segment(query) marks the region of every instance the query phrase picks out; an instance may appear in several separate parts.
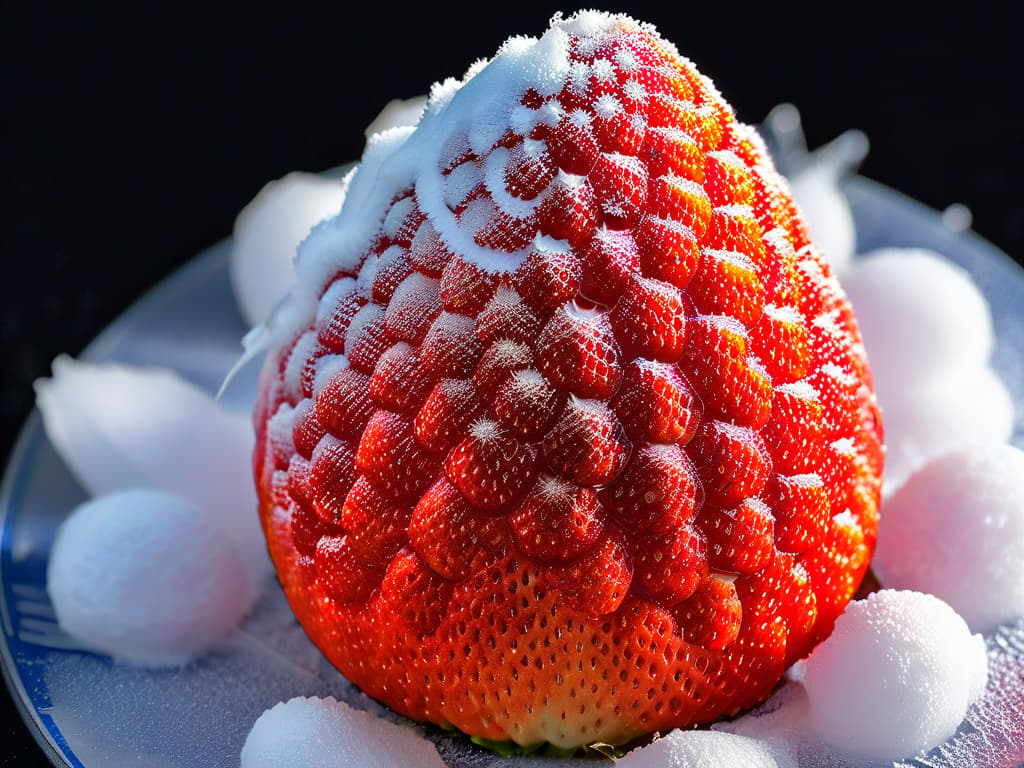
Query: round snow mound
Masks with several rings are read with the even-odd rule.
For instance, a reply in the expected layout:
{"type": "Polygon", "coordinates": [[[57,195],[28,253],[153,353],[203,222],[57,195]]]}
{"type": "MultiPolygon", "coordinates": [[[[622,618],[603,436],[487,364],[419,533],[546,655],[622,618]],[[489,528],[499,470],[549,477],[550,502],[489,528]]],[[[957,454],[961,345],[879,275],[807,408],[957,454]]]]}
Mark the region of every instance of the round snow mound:
{"type": "Polygon", "coordinates": [[[885,586],[934,593],[960,613],[974,631],[984,632],[1024,614],[1024,452],[1012,446],[994,444],[948,454],[931,462],[914,474],[883,506],[873,569],[885,586]]]}
{"type": "Polygon", "coordinates": [[[908,591],[883,590],[850,604],[836,623],[833,635],[816,649],[806,661],[804,683],[809,697],[811,724],[825,742],[846,753],[870,759],[893,760],[908,757],[941,743],[953,735],[972,703],[980,696],[987,678],[986,651],[981,635],[972,635],[963,619],[949,606],[934,596],[908,591]]]}
{"type": "Polygon", "coordinates": [[[47,588],[61,629],[86,646],[124,662],[151,667],[173,667],[183,665],[224,638],[238,625],[247,607],[246,572],[237,552],[218,526],[187,501],[169,494],[150,490],[128,490],[96,498],[76,508],[58,530],[48,565],[47,588]]]}

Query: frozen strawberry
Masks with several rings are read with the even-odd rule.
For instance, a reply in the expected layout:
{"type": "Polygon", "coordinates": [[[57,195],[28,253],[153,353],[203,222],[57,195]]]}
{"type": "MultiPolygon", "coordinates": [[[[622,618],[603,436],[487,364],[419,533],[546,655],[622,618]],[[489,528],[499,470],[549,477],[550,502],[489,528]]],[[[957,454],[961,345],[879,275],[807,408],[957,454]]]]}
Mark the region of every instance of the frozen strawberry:
{"type": "Polygon", "coordinates": [[[492,740],[571,747],[596,741],[623,743],[639,735],[728,716],[765,698],[788,666],[828,633],[864,575],[874,544],[882,458],[878,413],[855,319],[753,130],[737,122],[713,86],[649,27],[620,16],[588,12],[554,22],[541,40],[515,39],[465,81],[436,87],[418,129],[390,131],[371,142],[341,213],[303,243],[297,286],[279,316],[261,386],[255,464],[265,533],[288,599],[313,640],[351,681],[405,715],[492,740]]]}

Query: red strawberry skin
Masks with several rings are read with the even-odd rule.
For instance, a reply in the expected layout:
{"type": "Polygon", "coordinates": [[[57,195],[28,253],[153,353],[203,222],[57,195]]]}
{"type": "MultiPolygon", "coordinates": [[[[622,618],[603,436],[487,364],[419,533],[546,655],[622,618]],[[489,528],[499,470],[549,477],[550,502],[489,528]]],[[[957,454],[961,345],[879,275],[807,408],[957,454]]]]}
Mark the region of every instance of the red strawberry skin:
{"type": "MultiPolygon", "coordinates": [[[[488,739],[573,746],[598,741],[622,743],[645,733],[714,720],[764,700],[787,667],[827,635],[866,572],[874,545],[882,465],[881,426],[855,319],[760,143],[707,81],[649,28],[622,17],[599,17],[600,24],[553,21],[570,65],[561,87],[521,87],[509,127],[484,151],[451,128],[440,176],[412,179],[384,202],[379,225],[356,258],[339,258],[318,287],[322,308],[270,354],[261,382],[254,465],[268,545],[290,604],[311,638],[348,679],[401,713],[488,739]]],[[[443,104],[431,128],[447,125],[443,104]]]]}

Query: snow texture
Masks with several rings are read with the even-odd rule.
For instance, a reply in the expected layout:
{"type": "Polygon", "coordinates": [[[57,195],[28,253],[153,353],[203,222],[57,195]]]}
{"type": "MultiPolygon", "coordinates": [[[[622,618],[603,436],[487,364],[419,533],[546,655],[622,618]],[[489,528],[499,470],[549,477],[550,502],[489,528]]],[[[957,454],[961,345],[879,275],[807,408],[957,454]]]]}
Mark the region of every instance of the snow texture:
{"type": "Polygon", "coordinates": [[[934,252],[918,249],[900,249],[892,248],[868,253],[844,276],[842,285],[854,308],[871,364],[877,390],[883,403],[896,400],[906,391],[908,378],[927,383],[954,371],[984,367],[994,346],[992,321],[986,300],[966,271],[934,252]]]}
{"type": "Polygon", "coordinates": [[[179,497],[151,490],[127,490],[99,497],[76,508],[58,530],[48,564],[47,587],[61,629],[88,647],[111,656],[116,660],[148,667],[179,667],[224,640],[239,623],[249,604],[245,568],[236,550],[218,527],[210,525],[201,510],[179,497]]]}
{"type": "Polygon", "coordinates": [[[412,764],[420,768],[445,768],[435,746],[412,728],[395,724],[361,711],[333,698],[306,698],[298,697],[276,705],[257,718],[241,752],[241,768],[406,768],[412,764]]]}
{"type": "Polygon", "coordinates": [[[742,766],[746,768],[798,768],[795,755],[788,746],[721,731],[692,731],[675,730],[644,747],[634,750],[615,764],[624,768],[720,768],[724,766],[742,766]]]}
{"type": "Polygon", "coordinates": [[[257,501],[251,473],[252,429],[247,416],[226,409],[205,392],[167,370],[79,362],[63,356],[53,362],[53,378],[36,381],[37,404],[42,414],[46,433],[78,481],[94,496],[135,488],[151,488],[180,496],[201,510],[209,524],[216,525],[233,544],[247,569],[248,602],[253,602],[272,571],[256,513],[257,501]]]}
{"type": "MultiPolygon", "coordinates": [[[[530,87],[542,96],[554,95],[569,77],[568,35],[597,35],[622,23],[636,23],[607,13],[584,11],[565,19],[557,15],[542,38],[514,37],[507,40],[493,59],[473,65],[461,81],[450,79],[433,87],[416,126],[397,125],[371,135],[361,162],[351,174],[345,202],[338,216],[317,226],[300,247],[296,265],[298,276],[286,308],[271,324],[273,338],[286,338],[312,318],[321,292],[337,271],[358,268],[370,242],[384,222],[390,203],[405,189],[414,188],[417,202],[445,245],[470,262],[490,271],[513,270],[525,257],[527,249],[509,255],[476,244],[473,233],[448,206],[456,198],[465,196],[468,179],[446,177],[443,171],[467,149],[484,156],[512,126],[523,127],[521,96],[530,87]]],[[[506,205],[515,216],[534,205],[500,194],[496,202],[506,205]]],[[[483,180],[493,187],[500,157],[485,169],[483,180]]],[[[557,115],[539,115],[537,119],[557,119],[557,115]]]]}
{"type": "Polygon", "coordinates": [[[232,286],[243,317],[252,327],[267,320],[278,303],[287,295],[295,276],[293,266],[297,247],[315,224],[337,213],[340,209],[345,196],[345,184],[308,173],[292,172],[280,179],[266,184],[255,197],[239,214],[235,223],[229,269],[232,286]]]}
{"type": "Polygon", "coordinates": [[[932,461],[918,471],[885,502],[882,510],[877,551],[873,563],[874,572],[885,586],[922,591],[938,596],[962,615],[973,631],[988,632],[1003,623],[1024,617],[1024,452],[1013,446],[994,444],[952,453],[932,461]]]}
{"type": "Polygon", "coordinates": [[[805,662],[804,682],[809,702],[809,719],[814,729],[825,742],[841,752],[864,759],[896,760],[933,748],[952,736],[985,687],[987,671],[984,641],[980,635],[972,635],[962,617],[935,596],[909,591],[882,590],[849,605],[836,623],[833,635],[816,648],[805,662]]]}
{"type": "Polygon", "coordinates": [[[886,493],[897,490],[916,471],[932,459],[951,451],[960,450],[968,446],[996,445],[1007,442],[1011,437],[1015,418],[1013,400],[1001,378],[991,368],[984,367],[964,372],[953,372],[923,387],[911,378],[908,382],[906,394],[895,401],[882,402],[887,449],[884,482],[886,493]]]}

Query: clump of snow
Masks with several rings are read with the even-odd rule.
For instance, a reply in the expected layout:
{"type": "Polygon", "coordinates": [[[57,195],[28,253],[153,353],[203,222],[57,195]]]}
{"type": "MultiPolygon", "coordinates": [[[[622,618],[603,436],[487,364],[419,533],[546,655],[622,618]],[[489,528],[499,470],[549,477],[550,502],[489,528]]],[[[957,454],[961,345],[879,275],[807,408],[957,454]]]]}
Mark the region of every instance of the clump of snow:
{"type": "Polygon", "coordinates": [[[989,304],[967,272],[935,252],[908,248],[891,248],[873,252],[856,261],[844,275],[842,285],[854,308],[868,355],[885,426],[887,453],[884,491],[888,495],[928,459],[965,445],[1006,441],[1011,436],[1013,424],[1012,400],[1002,381],[987,366],[995,342],[989,304]]]}
{"type": "Polygon", "coordinates": [[[334,215],[340,210],[345,197],[346,184],[308,173],[292,172],[278,180],[269,182],[239,214],[235,223],[229,270],[232,286],[243,317],[251,326],[265,322],[275,307],[287,294],[295,278],[293,264],[298,246],[315,224],[334,215]]]}
{"type": "Polygon", "coordinates": [[[408,125],[394,126],[372,134],[359,165],[354,170],[343,207],[337,216],[317,226],[300,248],[296,266],[298,274],[286,311],[275,320],[272,337],[285,339],[313,317],[317,301],[327,282],[341,270],[358,268],[369,243],[379,229],[394,198],[405,189],[414,188],[417,205],[428,218],[444,244],[470,262],[490,271],[512,271],[525,259],[527,249],[509,255],[476,244],[475,235],[447,205],[448,184],[443,172],[465,149],[483,155],[514,125],[522,126],[522,96],[529,88],[544,97],[559,92],[570,74],[569,34],[593,35],[595,40],[605,31],[621,26],[641,26],[626,16],[586,10],[567,18],[555,15],[548,30],[540,38],[516,37],[508,39],[492,60],[474,63],[461,81],[450,79],[433,87],[415,129],[408,125]]]}
{"type": "Polygon", "coordinates": [[[143,489],[123,491],[100,497],[77,507],[58,530],[48,564],[47,587],[61,629],[87,646],[123,662],[152,667],[179,667],[223,640],[237,625],[247,608],[248,594],[245,569],[234,547],[217,526],[210,525],[201,510],[183,499],[166,493],[143,489]]]}
{"type": "Polygon", "coordinates": [[[944,376],[926,386],[917,386],[913,379],[909,381],[906,395],[881,401],[887,449],[885,472],[885,485],[887,492],[897,490],[915,470],[925,465],[930,459],[969,445],[985,446],[1005,443],[1011,438],[1014,421],[1014,406],[1012,398],[1001,378],[991,368],[983,367],[956,375],[944,376]]]}
{"type": "Polygon", "coordinates": [[[972,635],[966,623],[952,608],[934,596],[910,591],[883,590],[850,604],[837,621],[833,635],[815,649],[805,663],[803,683],[808,695],[810,724],[825,742],[844,753],[864,759],[894,760],[911,756],[940,744],[953,735],[973,702],[982,694],[988,674],[984,641],[980,635],[972,635]]]}
{"type": "Polygon", "coordinates": [[[927,381],[962,370],[986,365],[994,344],[992,321],[987,301],[966,271],[934,252],[913,248],[890,248],[867,253],[844,278],[842,284],[854,308],[871,363],[877,391],[884,397],[898,396],[906,387],[907,378],[927,381]]]}
{"type": "Polygon", "coordinates": [[[168,370],[79,362],[62,355],[53,362],[53,378],[36,381],[37,401],[48,437],[78,481],[95,496],[133,488],[150,488],[181,496],[203,512],[208,525],[218,527],[236,549],[246,569],[250,604],[256,598],[272,570],[256,512],[258,505],[250,466],[254,437],[248,417],[221,406],[212,396],[168,370]]]}
{"type": "Polygon", "coordinates": [[[241,751],[241,768],[403,768],[414,765],[418,768],[445,768],[435,746],[412,728],[395,724],[354,708],[333,698],[308,698],[298,697],[278,704],[265,712],[256,720],[241,751]]]}
{"type": "Polygon", "coordinates": [[[675,730],[646,746],[636,749],[615,763],[623,768],[720,768],[724,766],[742,766],[746,768],[797,768],[797,759],[792,750],[784,744],[770,742],[722,731],[695,730],[675,730]]]}
{"type": "Polygon", "coordinates": [[[1024,452],[1013,446],[995,444],[947,454],[926,464],[887,500],[880,520],[878,544],[872,567],[883,585],[903,589],[911,589],[936,595],[960,613],[974,631],[986,632],[1003,623],[1024,616],[1024,452]]]}

